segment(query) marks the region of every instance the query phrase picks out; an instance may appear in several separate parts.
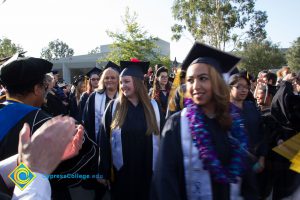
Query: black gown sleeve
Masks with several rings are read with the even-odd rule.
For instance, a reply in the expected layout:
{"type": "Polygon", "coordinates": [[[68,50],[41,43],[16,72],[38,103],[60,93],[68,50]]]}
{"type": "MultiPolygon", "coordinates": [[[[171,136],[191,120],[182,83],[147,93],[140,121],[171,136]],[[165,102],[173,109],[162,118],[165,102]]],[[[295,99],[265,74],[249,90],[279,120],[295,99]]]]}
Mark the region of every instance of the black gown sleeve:
{"type": "Polygon", "coordinates": [[[88,134],[90,138],[94,141],[96,141],[95,136],[95,93],[92,93],[88,98],[85,104],[82,115],[82,123],[88,134]]]}
{"type": "Polygon", "coordinates": [[[152,100],[156,101],[159,111],[160,119],[160,126],[158,127],[160,132],[161,134],[166,121],[166,119],[161,107],[158,102],[154,99],[152,100]]]}
{"type": "Polygon", "coordinates": [[[89,96],[86,92],[82,94],[79,101],[79,121],[82,122],[82,117],[85,105],[87,100],[89,96]]]}
{"type": "Polygon", "coordinates": [[[284,140],[285,140],[291,137],[298,131],[300,131],[300,122],[299,124],[300,116],[300,111],[299,100],[300,98],[296,95],[293,94],[293,87],[291,83],[287,81],[283,81],[285,82],[282,82],[279,89],[274,97],[272,101],[271,109],[271,113],[274,118],[280,125],[284,130],[285,134],[280,134],[280,138],[284,140]]]}
{"type": "Polygon", "coordinates": [[[111,156],[110,137],[110,133],[111,129],[110,127],[112,120],[112,113],[113,105],[115,100],[111,100],[104,113],[104,121],[102,120],[101,132],[100,137],[100,143],[99,141],[100,149],[100,159],[99,164],[100,162],[99,170],[104,179],[110,179],[111,177],[111,161],[112,163],[111,156]]]}
{"type": "Polygon", "coordinates": [[[80,123],[79,118],[79,104],[78,106],[76,98],[75,93],[71,93],[69,97],[69,115],[75,119],[76,121],[80,123]]]}
{"type": "Polygon", "coordinates": [[[174,200],[181,200],[186,199],[185,183],[183,165],[183,159],[180,136],[180,127],[179,123],[180,119],[180,113],[176,113],[176,114],[170,117],[167,121],[162,132],[162,139],[160,148],[157,160],[157,163],[153,178],[150,199],[161,200],[171,199],[174,200]]]}

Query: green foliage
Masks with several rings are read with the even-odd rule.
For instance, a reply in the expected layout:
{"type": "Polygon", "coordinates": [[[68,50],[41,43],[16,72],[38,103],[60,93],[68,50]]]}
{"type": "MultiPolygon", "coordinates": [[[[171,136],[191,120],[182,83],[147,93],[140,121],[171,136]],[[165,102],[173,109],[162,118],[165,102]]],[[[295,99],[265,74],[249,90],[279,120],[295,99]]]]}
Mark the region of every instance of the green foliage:
{"type": "Polygon", "coordinates": [[[253,41],[251,42],[246,43],[245,42],[243,51],[237,52],[236,54],[242,57],[242,60],[238,67],[241,69],[245,69],[254,75],[257,75],[259,71],[266,69],[279,68],[286,63],[284,55],[280,50],[276,44],[272,44],[272,42],[270,41],[263,41],[261,42],[253,41]]]}
{"type": "Polygon", "coordinates": [[[262,40],[266,38],[266,32],[264,28],[267,22],[267,17],[266,12],[258,11],[254,11],[255,0],[196,0],[198,1],[190,0],[174,0],[172,8],[173,18],[179,22],[171,28],[173,34],[172,39],[179,40],[185,30],[191,33],[194,39],[211,45],[217,48],[225,50],[225,43],[232,41],[236,47],[241,44],[240,42],[245,34],[250,38],[256,37],[257,40],[262,40]],[[250,29],[244,33],[239,34],[239,36],[233,33],[233,30],[238,30],[242,31],[246,30],[246,26],[250,29]]]}
{"type": "Polygon", "coordinates": [[[7,38],[3,38],[2,41],[0,38],[0,58],[4,58],[9,57],[11,56],[17,52],[22,52],[24,51],[22,47],[13,43],[12,42],[11,40],[7,38]]]}
{"type": "Polygon", "coordinates": [[[299,71],[300,69],[300,37],[298,37],[293,43],[291,47],[287,52],[286,57],[288,64],[289,67],[294,71],[299,71]]]}
{"type": "Polygon", "coordinates": [[[67,45],[67,44],[62,41],[61,41],[58,39],[55,40],[50,42],[49,41],[48,47],[43,48],[41,53],[41,57],[46,59],[49,60],[62,58],[72,56],[74,55],[74,50],[67,45]]]}
{"type": "MultiPolygon", "coordinates": [[[[164,56],[159,56],[157,59],[151,60],[151,65],[152,67],[156,65],[157,64],[161,64],[166,67],[167,67],[169,71],[170,71],[172,63],[170,59],[168,58],[170,57],[164,56]]],[[[154,68],[153,69],[154,71],[154,68]]]]}
{"type": "Polygon", "coordinates": [[[159,53],[160,51],[158,47],[155,42],[159,39],[151,35],[149,35],[147,31],[142,30],[142,27],[138,24],[137,19],[137,15],[135,12],[131,15],[127,7],[125,15],[123,19],[123,23],[125,27],[125,32],[118,32],[106,31],[109,37],[113,39],[113,43],[110,47],[110,53],[98,61],[105,61],[109,60],[118,63],[122,60],[129,60],[132,58],[136,58],[143,61],[151,61],[151,66],[155,63],[171,63],[167,58],[161,57],[159,53]]]}
{"type": "Polygon", "coordinates": [[[88,53],[89,55],[94,54],[100,53],[100,47],[97,47],[89,52],[88,53]]]}

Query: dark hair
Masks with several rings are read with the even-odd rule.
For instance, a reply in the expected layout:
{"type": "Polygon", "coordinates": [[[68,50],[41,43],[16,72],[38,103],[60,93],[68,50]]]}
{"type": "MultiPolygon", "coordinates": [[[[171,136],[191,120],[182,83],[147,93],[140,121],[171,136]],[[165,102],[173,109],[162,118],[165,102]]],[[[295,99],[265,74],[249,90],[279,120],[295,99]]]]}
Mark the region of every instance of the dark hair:
{"type": "Polygon", "coordinates": [[[277,75],[275,73],[269,72],[268,72],[266,76],[267,78],[268,83],[270,79],[271,81],[272,79],[272,85],[275,85],[277,80],[277,75]]]}
{"type": "Polygon", "coordinates": [[[240,79],[244,79],[250,87],[250,80],[246,78],[248,77],[245,76],[245,74],[237,73],[238,74],[234,74],[231,76],[230,77],[228,81],[228,85],[231,86],[236,84],[240,79]]]}

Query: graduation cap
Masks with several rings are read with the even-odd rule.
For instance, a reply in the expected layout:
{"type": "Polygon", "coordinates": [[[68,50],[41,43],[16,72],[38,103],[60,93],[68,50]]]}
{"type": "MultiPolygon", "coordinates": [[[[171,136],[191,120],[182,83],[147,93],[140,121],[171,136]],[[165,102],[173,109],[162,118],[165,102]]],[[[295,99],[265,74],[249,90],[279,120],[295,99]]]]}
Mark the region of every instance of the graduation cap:
{"type": "Polygon", "coordinates": [[[52,68],[53,64],[45,59],[29,57],[27,58],[20,58],[20,57],[10,62],[6,62],[6,63],[0,66],[1,69],[0,74],[0,79],[3,84],[7,86],[16,86],[33,85],[37,83],[44,78],[44,75],[50,72],[52,68]]]}
{"type": "Polygon", "coordinates": [[[106,65],[104,66],[104,70],[108,68],[111,68],[119,73],[120,73],[121,70],[119,65],[118,65],[111,61],[108,61],[106,65]]]}
{"type": "Polygon", "coordinates": [[[150,62],[144,62],[140,61],[137,59],[131,59],[131,61],[120,61],[120,66],[121,64],[122,71],[120,75],[121,77],[124,76],[133,76],[142,80],[144,80],[144,74],[146,74],[150,64],[150,62]]]}
{"type": "Polygon", "coordinates": [[[208,64],[215,68],[219,73],[227,73],[231,71],[234,67],[240,60],[240,58],[222,51],[218,49],[214,48],[198,42],[195,42],[182,64],[182,69],[185,70],[192,64],[199,63],[203,63],[208,64]]]}
{"type": "Polygon", "coordinates": [[[58,70],[51,70],[51,71],[53,75],[57,75],[59,73],[58,70]]]}
{"type": "Polygon", "coordinates": [[[88,72],[85,74],[90,78],[93,74],[100,75],[102,72],[102,70],[96,67],[93,68],[88,72]]]}
{"type": "Polygon", "coordinates": [[[74,86],[77,86],[79,82],[84,80],[85,76],[83,75],[78,75],[80,76],[76,76],[72,78],[75,79],[73,83],[74,86]]]}
{"type": "Polygon", "coordinates": [[[0,69],[3,64],[3,66],[13,61],[18,59],[18,58],[22,57],[22,58],[26,56],[24,54],[28,52],[26,51],[22,52],[18,52],[16,53],[12,56],[7,57],[3,58],[0,59],[0,65],[1,63],[0,69]]]}

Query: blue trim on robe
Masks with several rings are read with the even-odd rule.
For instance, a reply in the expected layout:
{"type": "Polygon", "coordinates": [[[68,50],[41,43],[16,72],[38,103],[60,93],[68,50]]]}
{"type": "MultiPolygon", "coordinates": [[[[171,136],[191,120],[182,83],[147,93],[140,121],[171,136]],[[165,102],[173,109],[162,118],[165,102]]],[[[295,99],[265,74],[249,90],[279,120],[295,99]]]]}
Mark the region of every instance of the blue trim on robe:
{"type": "Polygon", "coordinates": [[[40,109],[38,108],[21,103],[9,101],[10,102],[6,101],[7,105],[4,108],[0,109],[0,120],[1,124],[0,129],[0,141],[6,136],[11,129],[12,128],[25,116],[29,113],[35,110],[40,109]]]}

